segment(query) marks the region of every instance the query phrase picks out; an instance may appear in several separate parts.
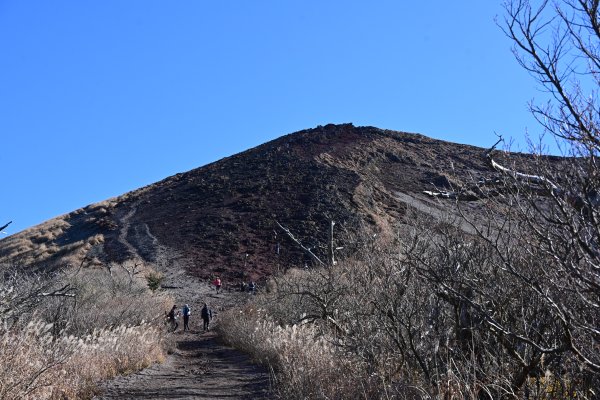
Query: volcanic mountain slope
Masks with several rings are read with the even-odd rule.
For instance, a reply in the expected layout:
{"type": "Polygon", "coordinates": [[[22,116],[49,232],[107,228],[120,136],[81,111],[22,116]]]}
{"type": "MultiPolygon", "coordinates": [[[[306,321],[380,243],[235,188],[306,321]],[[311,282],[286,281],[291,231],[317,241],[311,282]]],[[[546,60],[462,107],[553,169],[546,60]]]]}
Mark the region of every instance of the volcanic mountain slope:
{"type": "Polygon", "coordinates": [[[0,263],[46,266],[86,263],[122,263],[132,259],[151,264],[159,260],[159,253],[166,250],[186,259],[191,273],[204,278],[216,273],[231,279],[263,277],[281,266],[302,265],[306,259],[299,247],[278,228],[277,222],[290,229],[298,239],[322,256],[330,220],[336,221],[336,226],[351,231],[359,227],[389,233],[394,225],[402,222],[408,204],[425,213],[445,206],[422,194],[422,190],[450,186],[449,170],[455,177],[482,176],[490,173],[481,148],[435,140],[419,135],[344,124],[323,126],[287,135],[244,152],[191,171],[174,175],[159,182],[103,202],[91,205],[6,238],[0,241],[0,263]]]}

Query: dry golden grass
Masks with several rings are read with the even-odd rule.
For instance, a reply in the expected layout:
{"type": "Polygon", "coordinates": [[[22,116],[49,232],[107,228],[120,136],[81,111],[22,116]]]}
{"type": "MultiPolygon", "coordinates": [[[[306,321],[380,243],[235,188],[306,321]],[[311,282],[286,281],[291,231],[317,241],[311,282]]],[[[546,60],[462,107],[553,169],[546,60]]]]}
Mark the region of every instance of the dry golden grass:
{"type": "Polygon", "coordinates": [[[249,306],[242,309],[230,310],[220,317],[219,332],[228,343],[250,354],[259,362],[270,367],[273,372],[273,376],[279,396],[286,399],[372,399],[377,391],[382,389],[365,373],[361,362],[347,354],[340,354],[325,336],[320,336],[314,326],[309,324],[286,326],[279,326],[262,311],[249,306]]]}
{"type": "Polygon", "coordinates": [[[96,390],[95,382],[123,373],[132,372],[164,359],[164,353],[161,346],[163,334],[159,328],[146,324],[134,327],[120,326],[114,329],[97,330],[84,337],[69,336],[58,338],[52,337],[50,325],[38,320],[20,329],[14,329],[4,333],[0,339],[0,399],[78,399],[91,398],[96,390]]]}
{"type": "Polygon", "coordinates": [[[117,199],[115,198],[91,205],[66,215],[59,216],[11,236],[5,239],[3,249],[3,256],[7,259],[22,265],[41,264],[55,256],[59,257],[53,262],[65,264],[71,263],[75,265],[80,263],[82,258],[87,256],[92,247],[100,245],[104,242],[104,236],[100,234],[86,238],[77,242],[66,245],[57,244],[64,242],[65,236],[71,225],[73,217],[84,218],[87,223],[96,223],[102,218],[111,214],[117,199]]]}
{"type": "Polygon", "coordinates": [[[159,292],[150,292],[142,275],[134,276],[125,268],[116,268],[111,273],[105,269],[93,269],[67,270],[59,274],[39,276],[24,273],[15,275],[19,270],[15,270],[8,280],[0,281],[0,321],[5,321],[0,327],[0,399],[87,399],[93,397],[98,382],[116,375],[129,373],[163,360],[165,356],[167,345],[165,341],[166,330],[163,324],[163,313],[174,300],[159,292]],[[76,296],[46,296],[43,292],[51,292],[59,288],[70,288],[66,293],[76,296]]]}

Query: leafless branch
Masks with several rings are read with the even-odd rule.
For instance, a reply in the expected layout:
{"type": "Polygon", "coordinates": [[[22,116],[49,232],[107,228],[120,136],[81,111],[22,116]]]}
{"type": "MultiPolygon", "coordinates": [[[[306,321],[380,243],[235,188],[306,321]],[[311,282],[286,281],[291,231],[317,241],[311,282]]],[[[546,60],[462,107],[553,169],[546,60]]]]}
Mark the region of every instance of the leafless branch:
{"type": "Polygon", "coordinates": [[[283,226],[277,221],[275,221],[279,228],[283,230],[294,243],[295,243],[306,253],[320,265],[325,265],[325,263],[318,258],[311,250],[305,246],[293,235],[289,229],[283,226]]]}
{"type": "Polygon", "coordinates": [[[0,231],[2,231],[9,226],[12,222],[13,221],[10,221],[4,225],[1,228],[0,226],[0,231]]]}

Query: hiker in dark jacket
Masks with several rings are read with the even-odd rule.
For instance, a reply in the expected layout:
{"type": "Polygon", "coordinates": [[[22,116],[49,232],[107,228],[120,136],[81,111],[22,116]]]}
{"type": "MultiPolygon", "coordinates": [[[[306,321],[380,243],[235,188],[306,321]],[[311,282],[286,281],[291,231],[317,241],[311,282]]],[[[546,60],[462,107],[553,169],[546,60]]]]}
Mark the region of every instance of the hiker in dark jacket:
{"type": "Polygon", "coordinates": [[[208,307],[207,303],[204,303],[204,305],[201,311],[201,316],[203,320],[203,325],[204,331],[210,330],[209,329],[209,325],[210,321],[212,318],[212,310],[208,308],[208,307]]]}
{"type": "Polygon", "coordinates": [[[178,323],[177,320],[180,314],[178,310],[177,309],[177,305],[174,305],[167,315],[167,318],[170,324],[171,324],[172,332],[175,332],[178,327],[178,323]]]}
{"type": "Polygon", "coordinates": [[[189,325],[189,318],[191,314],[191,310],[188,304],[185,304],[182,310],[184,325],[184,331],[189,330],[190,330],[189,325]]]}

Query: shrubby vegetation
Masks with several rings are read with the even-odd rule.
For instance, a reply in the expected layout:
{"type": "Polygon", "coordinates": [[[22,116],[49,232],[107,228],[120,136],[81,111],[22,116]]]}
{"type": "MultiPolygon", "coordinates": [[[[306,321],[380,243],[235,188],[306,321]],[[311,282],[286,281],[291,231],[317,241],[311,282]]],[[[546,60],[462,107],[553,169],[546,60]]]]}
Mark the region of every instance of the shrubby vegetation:
{"type": "Polygon", "coordinates": [[[240,309],[228,310],[224,319],[221,319],[217,328],[224,339],[238,348],[253,355],[258,361],[270,367],[274,372],[273,376],[276,389],[281,398],[356,398],[357,389],[369,399],[374,392],[369,386],[369,377],[364,374],[364,369],[357,358],[349,357],[340,358],[334,344],[327,340],[327,337],[320,335],[317,326],[310,324],[283,325],[276,321],[263,309],[257,309],[253,304],[240,309]],[[359,384],[360,388],[354,387],[359,384]]]}
{"type": "Polygon", "coordinates": [[[600,171],[597,158],[600,151],[598,80],[600,73],[600,3],[596,0],[531,1],[507,0],[503,30],[513,43],[518,61],[549,94],[547,102],[530,107],[546,133],[555,138],[569,157],[557,164],[534,148],[534,169],[519,172],[519,164],[506,153],[503,166],[495,162],[493,151],[481,155],[489,158],[490,174],[459,185],[446,197],[478,199],[475,204],[458,201],[454,212],[443,218],[407,215],[412,227],[400,226],[395,240],[375,243],[365,239],[359,252],[336,265],[310,270],[293,270],[273,280],[269,292],[259,296],[252,305],[231,313],[222,328],[230,343],[245,347],[259,359],[271,365],[284,398],[310,398],[571,399],[600,399],[600,171]],[[334,359],[335,368],[322,368],[334,359]]]}
{"type": "MultiPolygon", "coordinates": [[[[421,217],[418,225],[427,229],[403,227],[395,241],[386,245],[370,243],[355,257],[328,268],[290,271],[269,283],[269,292],[260,294],[250,305],[231,311],[221,320],[221,332],[229,342],[247,351],[272,368],[282,398],[365,398],[474,398],[491,399],[524,397],[534,399],[596,398],[600,375],[587,364],[586,357],[598,357],[598,342],[583,329],[569,329],[549,302],[550,281],[542,288],[535,285],[548,277],[543,271],[549,263],[517,246],[510,269],[491,243],[459,228],[456,220],[440,221],[421,217]]],[[[565,305],[574,306],[581,303],[578,294],[555,293],[565,305]]],[[[590,309],[587,318],[596,311],[590,309]]]]}
{"type": "Polygon", "coordinates": [[[151,292],[144,280],[131,275],[126,268],[102,269],[68,269],[50,274],[33,273],[21,268],[4,266],[0,278],[0,316],[2,324],[0,330],[0,399],[82,399],[92,397],[100,380],[140,369],[164,358],[164,342],[163,312],[172,301],[161,294],[151,292]]]}

